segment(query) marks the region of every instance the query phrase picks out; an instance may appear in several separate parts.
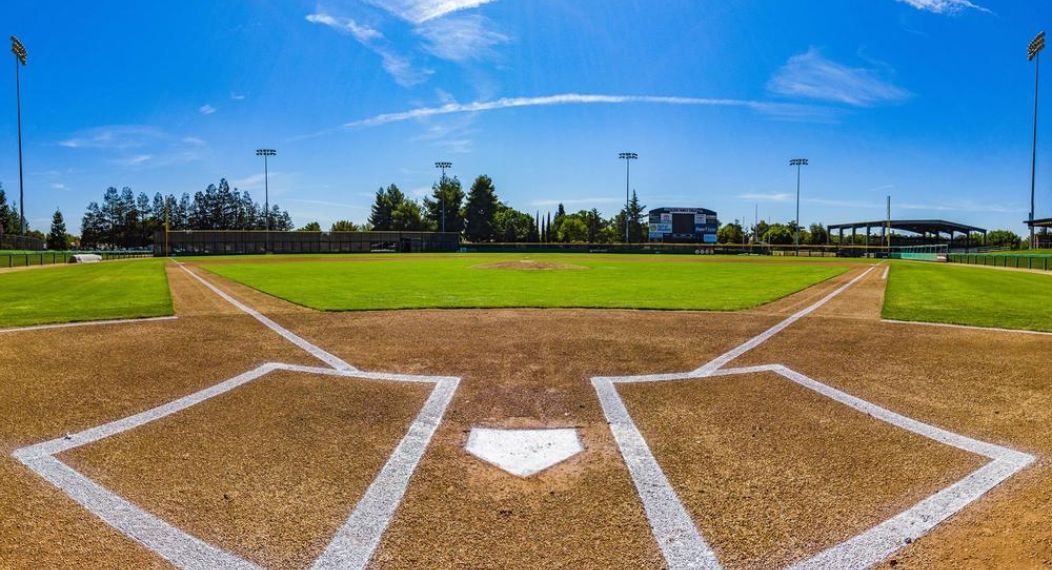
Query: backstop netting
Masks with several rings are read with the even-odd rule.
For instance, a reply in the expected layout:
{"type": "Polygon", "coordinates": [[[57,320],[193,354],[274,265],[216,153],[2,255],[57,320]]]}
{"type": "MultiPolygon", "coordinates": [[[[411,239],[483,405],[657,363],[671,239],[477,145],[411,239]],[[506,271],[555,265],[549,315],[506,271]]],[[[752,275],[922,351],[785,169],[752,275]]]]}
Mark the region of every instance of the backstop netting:
{"type": "Polygon", "coordinates": [[[153,246],[154,256],[180,255],[253,254],[275,253],[284,254],[317,253],[445,252],[456,252],[460,246],[460,236],[455,233],[382,231],[338,232],[216,231],[188,231],[156,232],[153,246]]]}

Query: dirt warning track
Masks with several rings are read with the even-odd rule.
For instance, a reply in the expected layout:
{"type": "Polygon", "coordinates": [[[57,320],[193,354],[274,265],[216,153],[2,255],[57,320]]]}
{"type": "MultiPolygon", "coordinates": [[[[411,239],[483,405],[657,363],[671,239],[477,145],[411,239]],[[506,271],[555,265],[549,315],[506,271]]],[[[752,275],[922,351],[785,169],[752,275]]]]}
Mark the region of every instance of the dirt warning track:
{"type": "MultiPolygon", "coordinates": [[[[37,403],[1,425],[0,566],[133,566],[408,567],[766,567],[834,560],[843,568],[892,559],[954,565],[962,552],[981,552],[991,563],[1040,563],[1048,551],[1038,529],[1051,520],[1044,444],[1031,430],[1049,396],[1048,380],[1011,372],[984,398],[978,376],[953,367],[931,377],[932,364],[915,356],[942,350],[941,364],[969,358],[967,350],[1001,337],[880,322],[881,271],[860,269],[757,310],[736,313],[564,310],[467,310],[319,313],[298,307],[191,267],[171,265],[169,276],[179,320],[121,326],[99,336],[90,328],[20,333],[27,368],[58,340],[104,362],[82,372],[72,357],[44,364],[28,378],[7,369],[0,371],[0,403],[17,394],[37,403]],[[516,477],[465,452],[468,435],[476,428],[575,429],[584,450],[529,478],[516,477]],[[144,539],[141,528],[105,518],[104,506],[85,502],[27,464],[48,456],[169,527],[144,539]],[[987,487],[973,485],[960,508],[932,510],[948,520],[889,546],[893,533],[872,530],[979,471],[987,487]],[[185,407],[168,407],[238,377],[244,381],[185,407]],[[938,396],[961,371],[964,396],[938,396]],[[101,435],[90,430],[147,414],[147,421],[116,425],[101,435]],[[974,526],[988,515],[999,517],[1000,524],[974,526]],[[119,353],[133,338],[143,351],[119,353]],[[1000,544],[993,554],[973,543],[1000,544]]],[[[1001,346],[1047,350],[1052,338],[1014,336],[1001,346]]]]}

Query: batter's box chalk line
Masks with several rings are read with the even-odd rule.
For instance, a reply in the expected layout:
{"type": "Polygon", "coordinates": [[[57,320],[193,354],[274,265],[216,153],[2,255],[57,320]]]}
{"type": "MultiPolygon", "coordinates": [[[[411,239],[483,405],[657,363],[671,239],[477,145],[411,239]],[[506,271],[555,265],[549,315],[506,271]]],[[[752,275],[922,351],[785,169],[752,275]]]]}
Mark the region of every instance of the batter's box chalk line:
{"type": "Polygon", "coordinates": [[[18,449],[11,454],[27,467],[115,529],[178,567],[190,569],[242,569],[259,567],[235,554],[212,545],[177,528],[83,475],[57,458],[58,454],[113,436],[179,412],[253,381],[275,371],[285,371],[370,380],[431,383],[435,386],[406,433],[353,509],[350,515],[312,566],[316,568],[364,568],[371,558],[403,497],[412,475],[431,440],[458,386],[460,378],[379,373],[275,363],[268,363],[218,384],[146,411],[73,434],[18,449]]]}
{"type": "Polygon", "coordinates": [[[871,567],[926,533],[1034,461],[1033,456],[1001,446],[960,435],[899,414],[831,387],[779,364],[722,369],[701,374],[693,373],[655,375],[648,377],[597,377],[592,380],[608,422],[640,496],[653,533],[670,568],[692,568],[717,569],[722,567],[716,555],[701,535],[634,422],[614,384],[648,381],[701,380],[706,378],[771,372],[881,421],[952,447],[989,458],[990,462],[951,485],[922,500],[906,510],[853,537],[791,567],[802,569],[858,569],[871,567]]]}

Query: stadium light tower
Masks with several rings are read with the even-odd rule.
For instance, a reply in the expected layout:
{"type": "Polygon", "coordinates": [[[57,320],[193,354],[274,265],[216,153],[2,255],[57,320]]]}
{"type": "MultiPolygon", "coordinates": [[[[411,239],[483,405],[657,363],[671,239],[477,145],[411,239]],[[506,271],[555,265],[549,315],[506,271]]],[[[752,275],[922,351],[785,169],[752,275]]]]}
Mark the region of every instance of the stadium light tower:
{"type": "Polygon", "coordinates": [[[271,212],[269,206],[269,179],[268,158],[276,155],[276,150],[267,148],[261,148],[256,150],[256,155],[264,157],[265,175],[265,254],[270,252],[270,245],[269,234],[271,226],[271,212]]]}
{"type": "Polygon", "coordinates": [[[442,187],[442,183],[444,183],[446,179],[446,169],[451,169],[453,165],[452,162],[446,161],[436,161],[434,164],[436,168],[441,169],[442,174],[440,182],[441,203],[442,217],[441,230],[444,234],[446,231],[446,216],[445,195],[445,191],[442,187]]]}
{"type": "Polygon", "coordinates": [[[1035,61],[1035,80],[1033,126],[1032,160],[1031,169],[1031,189],[1029,218],[1030,242],[1030,247],[1035,248],[1037,244],[1035,242],[1036,236],[1033,223],[1035,216],[1035,196],[1036,156],[1038,113],[1039,60],[1039,53],[1045,48],[1045,32],[1041,31],[1031,42],[1028,47],[1028,61],[1035,61]]]}
{"type": "Polygon", "coordinates": [[[796,216],[794,241],[797,251],[797,255],[799,255],[800,220],[800,179],[801,167],[809,164],[806,158],[790,159],[790,166],[797,166],[797,181],[796,204],[796,216]]]}
{"type": "Polygon", "coordinates": [[[23,173],[21,118],[20,99],[20,67],[26,65],[27,57],[27,52],[24,46],[17,37],[11,35],[10,39],[12,45],[11,50],[15,57],[16,85],[16,103],[18,143],[19,177],[19,215],[20,235],[25,238],[26,232],[26,227],[24,211],[24,196],[23,173]]]}
{"type": "Polygon", "coordinates": [[[619,154],[619,159],[622,159],[626,161],[626,198],[625,221],[625,244],[629,243],[629,194],[630,166],[631,160],[639,159],[637,153],[631,152],[623,152],[619,154]]]}

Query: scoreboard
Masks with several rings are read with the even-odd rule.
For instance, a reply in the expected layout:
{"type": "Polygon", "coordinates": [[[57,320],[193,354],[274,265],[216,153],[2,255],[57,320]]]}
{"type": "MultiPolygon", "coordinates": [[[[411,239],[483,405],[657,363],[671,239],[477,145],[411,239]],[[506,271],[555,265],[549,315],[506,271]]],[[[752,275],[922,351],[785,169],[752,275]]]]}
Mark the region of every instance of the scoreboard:
{"type": "Polygon", "coordinates": [[[719,226],[717,212],[703,208],[686,208],[664,207],[650,210],[649,215],[649,240],[657,242],[706,243],[716,243],[716,236],[719,226]]]}

